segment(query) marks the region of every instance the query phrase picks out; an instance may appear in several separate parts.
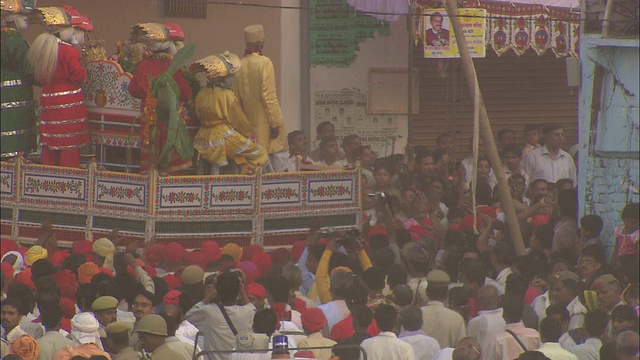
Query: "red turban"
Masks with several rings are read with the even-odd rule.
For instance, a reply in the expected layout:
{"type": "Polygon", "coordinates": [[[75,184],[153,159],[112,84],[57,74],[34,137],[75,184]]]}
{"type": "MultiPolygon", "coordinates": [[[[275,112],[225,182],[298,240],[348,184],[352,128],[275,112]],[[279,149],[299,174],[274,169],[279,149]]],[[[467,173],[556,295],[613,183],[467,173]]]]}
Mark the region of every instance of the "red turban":
{"type": "Polygon", "coordinates": [[[460,226],[460,224],[449,224],[448,229],[458,232],[462,233],[463,232],[460,226]]]}
{"type": "Polygon", "coordinates": [[[264,250],[262,246],[254,244],[252,244],[244,247],[243,246],[243,251],[241,260],[246,261],[252,261],[255,255],[259,254],[260,253],[264,253],[264,250]]]}
{"type": "Polygon", "coordinates": [[[478,206],[475,211],[479,214],[483,214],[487,215],[492,218],[495,218],[496,216],[496,211],[493,207],[485,205],[481,206],[478,206]]]}
{"type": "Polygon", "coordinates": [[[4,240],[4,239],[0,241],[0,253],[3,257],[7,252],[12,251],[17,251],[19,248],[18,244],[14,241],[10,240],[4,240]]]}
{"type": "Polygon", "coordinates": [[[74,301],[70,299],[66,298],[61,298],[60,301],[60,305],[62,309],[63,314],[63,318],[71,319],[76,314],[76,310],[74,301]]]}
{"type": "Polygon", "coordinates": [[[322,310],[318,308],[309,308],[302,312],[301,318],[303,326],[306,331],[310,333],[314,333],[322,330],[325,326],[327,322],[326,318],[322,310]]]}
{"type": "Polygon", "coordinates": [[[163,254],[164,259],[167,264],[173,264],[177,263],[182,260],[187,253],[186,249],[181,245],[175,242],[171,242],[166,245],[164,249],[163,254]]]}
{"type": "Polygon", "coordinates": [[[294,261],[298,261],[304,251],[306,247],[306,242],[304,241],[296,241],[292,246],[290,253],[294,261]]]}
{"type": "Polygon", "coordinates": [[[289,305],[285,303],[274,303],[276,304],[271,304],[271,308],[276,314],[279,322],[280,321],[290,321],[291,319],[291,309],[289,305]]]}
{"type": "Polygon", "coordinates": [[[387,228],[381,225],[373,225],[375,226],[371,226],[371,227],[368,234],[367,233],[367,238],[369,238],[374,235],[378,234],[382,234],[383,235],[388,236],[388,233],[387,228]]]}
{"type": "Polygon", "coordinates": [[[2,262],[1,264],[1,268],[3,276],[3,277],[2,281],[5,282],[10,280],[13,275],[14,271],[13,267],[10,263],[6,262],[2,262]]]}
{"type": "Polygon", "coordinates": [[[294,354],[294,358],[299,359],[297,358],[312,359],[316,359],[316,357],[312,350],[302,350],[295,353],[294,354]]]}
{"type": "Polygon", "coordinates": [[[93,276],[99,273],[99,267],[94,263],[90,262],[86,262],[78,267],[78,282],[81,284],[86,284],[90,283],[93,276]]]}
{"type": "Polygon", "coordinates": [[[109,269],[100,267],[98,270],[99,273],[104,273],[110,276],[111,277],[113,277],[113,271],[109,269]]]}
{"type": "Polygon", "coordinates": [[[71,271],[67,269],[65,269],[55,273],[53,276],[55,281],[60,289],[60,285],[67,283],[73,284],[75,286],[77,279],[76,280],[76,275],[71,271]]]}
{"type": "Polygon", "coordinates": [[[221,256],[221,249],[217,242],[215,241],[204,241],[201,245],[201,250],[203,254],[205,254],[208,263],[210,262],[214,262],[219,260],[221,256]]]}
{"type": "Polygon", "coordinates": [[[416,225],[412,225],[407,229],[410,234],[411,238],[413,241],[417,241],[427,234],[427,232],[422,225],[420,225],[414,224],[416,225]]]}
{"type": "Polygon", "coordinates": [[[253,283],[246,286],[245,292],[247,296],[252,296],[263,300],[266,299],[266,292],[265,288],[261,285],[256,283],[253,283]]]}
{"type": "Polygon", "coordinates": [[[162,302],[164,306],[169,305],[178,305],[181,292],[177,290],[171,290],[165,295],[162,302]]]}
{"type": "Polygon", "coordinates": [[[146,273],[152,278],[158,277],[157,276],[157,269],[150,265],[144,265],[143,268],[146,273]]]}
{"type": "MultiPolygon", "coordinates": [[[[66,331],[69,332],[71,332],[71,319],[63,317],[61,320],[61,328],[66,331]]],[[[75,305],[74,306],[75,308],[75,305]]]]}
{"type": "Polygon", "coordinates": [[[286,265],[291,257],[291,255],[288,249],[284,248],[279,248],[271,251],[269,254],[271,257],[273,263],[277,265],[283,266],[286,265]]]}
{"type": "MultiPolygon", "coordinates": [[[[460,229],[464,231],[468,231],[472,232],[473,230],[473,223],[474,219],[473,215],[466,215],[463,219],[460,224],[460,229]]],[[[477,216],[477,226],[478,228],[482,227],[483,223],[481,216],[477,216]]]]}
{"type": "Polygon", "coordinates": [[[177,276],[173,274],[167,274],[162,277],[162,279],[167,283],[168,287],[169,292],[170,291],[175,289],[181,286],[182,284],[181,279],[177,276]]]}
{"type": "Polygon", "coordinates": [[[55,266],[60,267],[64,266],[63,265],[64,260],[70,256],[69,252],[66,250],[62,250],[54,253],[48,256],[49,261],[55,266]]]}
{"type": "Polygon", "coordinates": [[[543,225],[549,224],[550,220],[550,217],[546,215],[536,215],[538,216],[531,217],[530,220],[530,224],[535,227],[543,225]]]}
{"type": "Polygon", "coordinates": [[[420,224],[423,228],[432,227],[433,227],[433,223],[430,218],[426,218],[422,220],[420,224]]]}
{"type": "Polygon", "coordinates": [[[253,262],[247,261],[241,261],[241,262],[237,264],[237,268],[243,271],[244,275],[245,273],[246,284],[249,284],[254,283],[257,278],[261,275],[257,267],[253,262]]]}
{"type": "Polygon", "coordinates": [[[89,254],[93,252],[93,243],[89,241],[80,241],[74,243],[72,249],[72,253],[77,254],[81,254],[85,255],[89,254]]]}
{"type": "Polygon", "coordinates": [[[163,258],[164,250],[165,246],[164,244],[156,243],[148,247],[144,252],[144,257],[147,262],[148,263],[153,266],[157,266],[161,265],[163,258]]]}
{"type": "Polygon", "coordinates": [[[266,275],[270,270],[273,264],[271,256],[268,254],[263,252],[255,255],[251,260],[256,266],[261,275],[266,275]]]}
{"type": "Polygon", "coordinates": [[[196,265],[200,266],[203,270],[207,269],[208,262],[206,256],[203,252],[195,250],[197,251],[195,251],[189,252],[184,258],[184,265],[187,266],[192,265],[196,265]]]}
{"type": "Polygon", "coordinates": [[[35,286],[31,278],[31,268],[27,268],[19,273],[14,277],[14,283],[22,283],[26,285],[31,289],[34,290],[35,286]]]}

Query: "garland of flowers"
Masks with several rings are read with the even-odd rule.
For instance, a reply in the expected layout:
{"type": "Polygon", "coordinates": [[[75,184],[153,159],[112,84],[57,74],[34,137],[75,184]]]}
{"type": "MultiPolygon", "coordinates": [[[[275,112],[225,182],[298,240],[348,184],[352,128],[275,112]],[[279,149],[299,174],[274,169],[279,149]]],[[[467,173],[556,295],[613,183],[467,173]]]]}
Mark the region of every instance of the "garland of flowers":
{"type": "MultiPolygon", "coordinates": [[[[146,120],[142,126],[142,140],[143,144],[148,145],[150,144],[150,131],[152,126],[155,127],[157,123],[158,117],[157,113],[156,108],[158,104],[158,99],[153,96],[151,91],[148,91],[144,102],[145,104],[142,110],[146,120]]],[[[150,84],[154,81],[150,78],[149,82],[150,84]]]]}

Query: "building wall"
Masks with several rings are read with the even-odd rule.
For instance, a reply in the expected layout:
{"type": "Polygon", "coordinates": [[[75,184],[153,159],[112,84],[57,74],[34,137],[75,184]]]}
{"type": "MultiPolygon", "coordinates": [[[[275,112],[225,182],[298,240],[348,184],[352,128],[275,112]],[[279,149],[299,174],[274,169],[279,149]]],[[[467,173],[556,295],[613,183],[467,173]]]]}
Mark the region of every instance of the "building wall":
{"type": "Polygon", "coordinates": [[[605,223],[601,238],[609,244],[609,255],[613,244],[613,227],[621,222],[620,213],[627,203],[639,201],[638,189],[640,168],[638,158],[640,150],[638,139],[639,127],[639,115],[640,81],[638,77],[639,59],[639,43],[638,39],[626,40],[605,40],[593,35],[582,35],[581,44],[581,84],[579,134],[580,143],[578,180],[580,215],[596,214],[602,217],[605,223]],[[594,77],[596,63],[605,68],[602,92],[602,104],[597,123],[596,133],[590,138],[594,77]],[[590,152],[589,145],[595,138],[595,144],[590,152]]]}

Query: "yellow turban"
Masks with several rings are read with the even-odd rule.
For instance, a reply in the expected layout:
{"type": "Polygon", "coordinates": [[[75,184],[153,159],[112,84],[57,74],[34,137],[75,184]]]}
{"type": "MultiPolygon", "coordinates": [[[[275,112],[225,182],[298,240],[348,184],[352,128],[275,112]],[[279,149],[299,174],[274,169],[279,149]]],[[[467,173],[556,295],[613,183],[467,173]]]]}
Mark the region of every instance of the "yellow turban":
{"type": "Polygon", "coordinates": [[[105,238],[100,238],[93,243],[93,252],[102,257],[105,258],[104,264],[101,266],[113,271],[113,256],[116,250],[115,246],[109,239],[105,238]]]}
{"type": "Polygon", "coordinates": [[[240,261],[242,257],[243,249],[238,245],[234,243],[227,243],[221,250],[221,254],[224,255],[228,255],[232,257],[236,262],[240,261]]]}
{"type": "Polygon", "coordinates": [[[26,252],[25,257],[25,261],[28,266],[31,266],[34,262],[38,260],[47,258],[48,254],[47,250],[40,246],[37,245],[32,247],[26,252]]]}

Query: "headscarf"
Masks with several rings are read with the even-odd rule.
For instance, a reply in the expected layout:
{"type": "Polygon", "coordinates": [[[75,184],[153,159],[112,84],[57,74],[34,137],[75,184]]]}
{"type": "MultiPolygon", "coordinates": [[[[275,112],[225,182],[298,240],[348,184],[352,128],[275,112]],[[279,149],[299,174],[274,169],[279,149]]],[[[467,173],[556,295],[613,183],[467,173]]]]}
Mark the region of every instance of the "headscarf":
{"type": "Polygon", "coordinates": [[[34,339],[34,338],[27,334],[24,334],[10,342],[8,352],[10,354],[15,354],[20,356],[24,360],[36,360],[38,357],[40,349],[38,343],[34,339]]]}
{"type": "Polygon", "coordinates": [[[234,243],[227,243],[222,249],[221,251],[222,255],[228,255],[232,257],[234,261],[238,262],[242,260],[243,249],[238,245],[234,243]]]}
{"type": "Polygon", "coordinates": [[[155,267],[160,266],[162,262],[163,258],[163,253],[165,246],[164,244],[156,243],[148,247],[144,252],[144,257],[147,263],[155,267]]]}
{"type": "Polygon", "coordinates": [[[53,276],[57,286],[61,292],[61,297],[71,299],[71,300],[75,299],[76,285],[77,278],[75,274],[69,270],[66,269],[56,272],[53,276]]]}
{"type": "Polygon", "coordinates": [[[10,263],[6,262],[1,262],[0,266],[2,270],[3,277],[1,280],[4,282],[8,282],[13,277],[14,271],[13,267],[10,263]]]}
{"type": "Polygon", "coordinates": [[[1,261],[4,262],[5,258],[10,255],[13,255],[17,258],[12,266],[14,270],[14,275],[16,275],[23,270],[24,266],[24,260],[23,256],[20,252],[16,251],[9,251],[3,255],[1,261]]]}
{"type": "Polygon", "coordinates": [[[173,290],[181,286],[183,284],[182,283],[179,277],[174,274],[167,274],[162,277],[162,279],[167,283],[168,289],[169,291],[173,290]]]}
{"type": "Polygon", "coordinates": [[[208,262],[206,257],[205,254],[200,251],[194,250],[196,251],[189,252],[184,258],[184,265],[187,266],[192,265],[196,265],[200,266],[203,270],[207,268],[208,262]]]}
{"type": "Polygon", "coordinates": [[[301,318],[302,324],[306,331],[310,333],[314,333],[320,331],[324,328],[327,323],[327,321],[323,311],[318,308],[308,308],[301,314],[301,318]]]}
{"type": "Polygon", "coordinates": [[[260,276],[260,272],[257,267],[253,262],[247,261],[242,261],[237,264],[237,268],[241,270],[242,270],[245,275],[245,282],[246,284],[250,284],[254,283],[256,279],[260,276]]]}
{"type": "Polygon", "coordinates": [[[90,283],[93,276],[97,274],[99,270],[98,266],[94,263],[90,262],[83,263],[78,269],[78,284],[86,284],[90,283]]]}
{"type": "Polygon", "coordinates": [[[257,254],[250,260],[252,261],[256,266],[260,272],[261,275],[265,275],[268,274],[273,264],[272,258],[269,254],[262,252],[257,254]]]}
{"type": "Polygon", "coordinates": [[[266,292],[265,288],[261,285],[256,283],[253,283],[246,286],[245,292],[247,296],[252,296],[263,300],[266,299],[266,292]]]}
{"type": "Polygon", "coordinates": [[[28,266],[31,266],[34,262],[38,260],[47,258],[48,254],[47,250],[42,247],[38,245],[35,245],[28,249],[25,255],[25,261],[28,266]]]}
{"type": "Polygon", "coordinates": [[[113,256],[116,250],[115,246],[109,239],[105,238],[100,238],[94,242],[92,246],[93,252],[105,259],[104,264],[101,266],[112,271],[114,270],[113,265],[113,256]]]}
{"type": "Polygon", "coordinates": [[[65,261],[70,255],[68,251],[66,250],[61,250],[51,254],[48,258],[54,266],[61,267],[63,266],[64,259],[65,261]]]}
{"type": "Polygon", "coordinates": [[[99,323],[92,313],[84,312],[75,315],[71,320],[71,330],[70,335],[74,342],[74,345],[88,344],[92,343],[99,347],[102,351],[100,336],[98,331],[99,327],[99,323]]]}
{"type": "Polygon", "coordinates": [[[28,268],[14,276],[14,278],[13,282],[16,283],[22,283],[26,285],[32,290],[36,289],[35,288],[35,285],[32,279],[31,274],[31,268],[28,268]]]}

